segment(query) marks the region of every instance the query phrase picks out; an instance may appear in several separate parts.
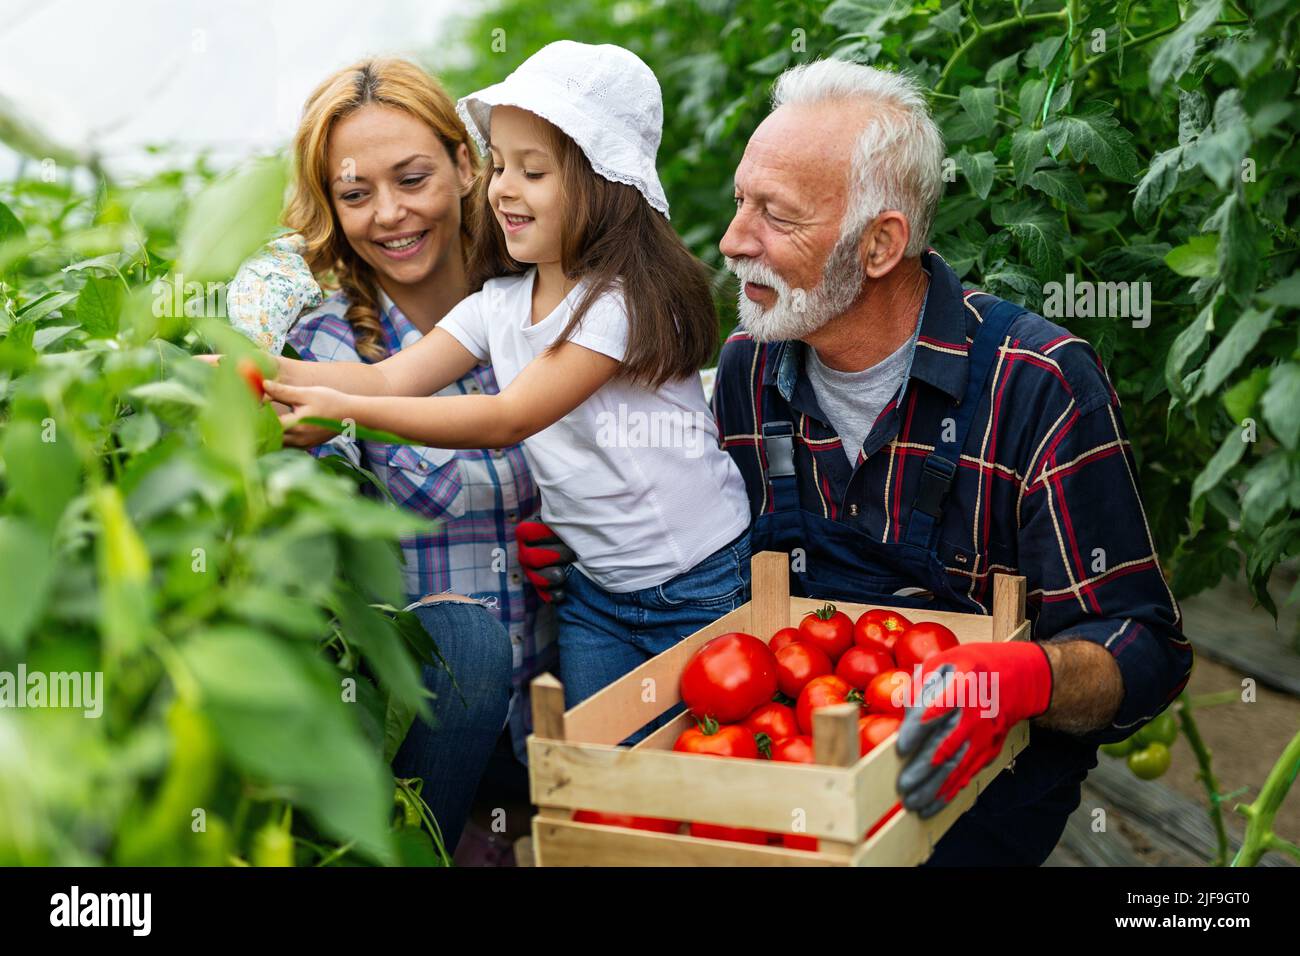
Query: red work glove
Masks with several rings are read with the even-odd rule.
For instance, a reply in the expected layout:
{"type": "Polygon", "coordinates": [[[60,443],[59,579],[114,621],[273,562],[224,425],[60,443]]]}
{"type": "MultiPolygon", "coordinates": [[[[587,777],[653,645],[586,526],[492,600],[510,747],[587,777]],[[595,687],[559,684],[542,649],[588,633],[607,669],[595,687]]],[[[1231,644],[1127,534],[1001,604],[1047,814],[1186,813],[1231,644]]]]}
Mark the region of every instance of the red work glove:
{"type": "Polygon", "coordinates": [[[526,521],[518,524],[515,531],[519,560],[525,574],[544,602],[557,602],[563,600],[564,566],[576,560],[576,555],[544,522],[526,521]]]}
{"type": "Polygon", "coordinates": [[[1045,649],[1031,640],[964,644],[936,655],[923,664],[920,694],[913,687],[897,742],[898,753],[906,760],[897,780],[903,806],[927,818],[939,812],[976,774],[997,757],[1010,730],[1022,720],[1039,716],[1049,708],[1052,694],[1052,673],[1045,649]]]}

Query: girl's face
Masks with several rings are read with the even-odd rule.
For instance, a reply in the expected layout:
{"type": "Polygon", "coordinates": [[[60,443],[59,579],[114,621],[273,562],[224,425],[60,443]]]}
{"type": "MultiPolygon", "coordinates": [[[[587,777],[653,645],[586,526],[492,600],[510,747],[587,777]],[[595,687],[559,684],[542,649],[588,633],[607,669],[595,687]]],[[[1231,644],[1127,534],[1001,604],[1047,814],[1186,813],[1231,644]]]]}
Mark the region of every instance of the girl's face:
{"type": "Polygon", "coordinates": [[[487,198],[504,236],[509,254],[519,262],[542,263],[559,261],[561,246],[560,174],[556,160],[548,143],[544,121],[528,111],[507,105],[492,108],[489,146],[492,168],[487,198]]]}
{"type": "Polygon", "coordinates": [[[401,109],[369,103],[338,122],[330,133],[327,152],[331,175],[328,190],[345,237],[361,259],[373,267],[379,277],[401,285],[415,285],[428,277],[450,257],[460,256],[461,197],[473,180],[466,145],[459,144],[454,164],[442,142],[427,124],[401,109]]]}

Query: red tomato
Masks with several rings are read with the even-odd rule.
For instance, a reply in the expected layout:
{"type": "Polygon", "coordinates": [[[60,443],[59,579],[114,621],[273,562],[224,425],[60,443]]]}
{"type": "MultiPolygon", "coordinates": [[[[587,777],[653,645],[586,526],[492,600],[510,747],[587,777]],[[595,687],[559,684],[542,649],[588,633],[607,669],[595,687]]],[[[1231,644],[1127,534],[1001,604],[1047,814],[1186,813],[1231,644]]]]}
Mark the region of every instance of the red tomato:
{"type": "Polygon", "coordinates": [[[787,645],[776,653],[777,667],[777,681],[780,691],[789,698],[797,699],[803,688],[814,678],[831,674],[833,670],[831,662],[827,655],[815,646],[804,641],[799,641],[787,645]]]}
{"type": "Polygon", "coordinates": [[[898,730],[902,722],[900,718],[878,714],[869,714],[859,718],[860,755],[864,756],[898,730]]]}
{"type": "Polygon", "coordinates": [[[805,763],[809,764],[814,763],[813,739],[809,736],[803,735],[795,735],[779,741],[772,747],[772,759],[776,761],[805,763]]]}
{"type": "Polygon", "coordinates": [[[901,633],[911,626],[911,621],[896,611],[878,608],[869,610],[859,617],[854,627],[854,640],[857,645],[869,647],[873,644],[880,644],[892,653],[894,643],[901,633]]]}
{"type": "Polygon", "coordinates": [[[901,800],[868,830],[864,838],[869,838],[901,811],[901,800]]]}
{"type": "Polygon", "coordinates": [[[793,849],[817,852],[819,848],[818,838],[797,834],[782,834],[781,845],[788,849],[793,849]]]}
{"type": "Polygon", "coordinates": [[[801,639],[801,635],[798,629],[793,627],[786,627],[777,631],[770,641],[769,646],[770,650],[774,653],[793,642],[801,639]]]}
{"type": "Polygon", "coordinates": [[[753,829],[730,827],[719,825],[691,822],[689,826],[689,832],[691,836],[696,837],[760,845],[767,845],[770,834],[765,831],[753,829]]]}
{"type": "Polygon", "coordinates": [[[904,714],[908,702],[911,677],[907,672],[900,669],[893,669],[878,675],[870,682],[865,693],[866,705],[869,711],[873,713],[893,716],[901,718],[904,714]]]}
{"type": "Polygon", "coordinates": [[[681,822],[658,818],[604,813],[586,810],[578,810],[573,815],[574,821],[665,833],[678,833],[681,822]]]}
{"type": "MultiPolygon", "coordinates": [[[[772,702],[758,707],[741,725],[751,731],[758,741],[759,735],[766,735],[769,746],[774,743],[799,734],[794,709],[786,705],[772,702]]],[[[758,746],[763,749],[761,739],[758,746]]]]}
{"type": "Polygon", "coordinates": [[[257,364],[251,359],[245,357],[240,359],[236,366],[236,371],[246,382],[257,400],[261,401],[264,395],[264,378],[257,364]]]}
{"type": "Polygon", "coordinates": [[[894,649],[898,667],[911,673],[917,664],[923,664],[925,661],[943,651],[957,646],[959,642],[953,632],[942,624],[931,622],[921,622],[911,626],[898,637],[894,649]]]}
{"type": "Polygon", "coordinates": [[[688,709],[698,717],[711,717],[724,724],[742,720],[758,707],[771,700],[777,688],[777,663],[774,655],[765,643],[751,635],[733,632],[714,638],[702,646],[686,665],[681,677],[681,696],[688,709]]]}
{"type": "Polygon", "coordinates": [[[839,677],[832,675],[827,675],[815,678],[806,685],[799,695],[796,706],[796,717],[801,730],[806,734],[812,735],[813,731],[812,715],[814,711],[823,707],[849,702],[862,703],[862,695],[839,677]]]}
{"type": "Polygon", "coordinates": [[[892,656],[886,651],[855,645],[847,650],[836,665],[835,674],[851,686],[862,691],[877,674],[895,667],[892,656]]]}
{"type": "Polygon", "coordinates": [[[727,757],[737,757],[758,759],[760,755],[753,733],[741,725],[735,724],[720,726],[708,717],[700,725],[686,730],[677,738],[673,751],[727,757]]]}
{"type": "Polygon", "coordinates": [[[843,612],[836,610],[835,605],[828,603],[816,611],[809,613],[800,623],[798,628],[804,641],[811,643],[821,649],[833,663],[853,644],[853,621],[843,612]]]}

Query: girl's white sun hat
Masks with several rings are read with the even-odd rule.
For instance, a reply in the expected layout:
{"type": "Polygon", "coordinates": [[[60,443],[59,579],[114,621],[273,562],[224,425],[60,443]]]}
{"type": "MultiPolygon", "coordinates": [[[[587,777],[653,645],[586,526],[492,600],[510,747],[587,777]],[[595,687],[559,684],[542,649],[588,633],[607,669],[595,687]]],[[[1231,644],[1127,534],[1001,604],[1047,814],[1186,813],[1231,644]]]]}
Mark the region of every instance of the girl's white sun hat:
{"type": "Polygon", "coordinates": [[[487,155],[491,109],[502,104],[524,109],[552,123],[577,143],[598,175],[637,188],[651,206],[669,218],[669,206],[656,170],[656,157],[662,134],[662,92],[653,71],[635,54],[617,45],[594,45],[564,40],[545,45],[501,82],[461,98],[456,107],[482,154],[487,155]]]}

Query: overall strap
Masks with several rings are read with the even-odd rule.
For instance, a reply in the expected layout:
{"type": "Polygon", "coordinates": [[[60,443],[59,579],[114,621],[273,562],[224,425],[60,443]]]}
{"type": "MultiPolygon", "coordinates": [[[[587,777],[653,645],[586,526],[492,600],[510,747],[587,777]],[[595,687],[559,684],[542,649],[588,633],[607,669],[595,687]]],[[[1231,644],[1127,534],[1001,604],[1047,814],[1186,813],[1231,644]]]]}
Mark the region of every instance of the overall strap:
{"type": "Polygon", "coordinates": [[[1026,311],[1023,307],[1005,300],[1000,300],[985,315],[968,353],[968,378],[964,395],[956,406],[954,415],[955,427],[950,429],[939,428],[934,449],[924,461],[905,537],[906,543],[928,550],[934,550],[943,507],[957,470],[959,461],[976,411],[996,362],[998,351],[1012,322],[1026,311]],[[952,441],[943,441],[944,431],[951,431],[952,441]]]}
{"type": "Polygon", "coordinates": [[[789,421],[773,421],[762,424],[762,438],[767,465],[766,478],[769,484],[774,511],[793,511],[798,509],[798,496],[794,465],[794,434],[793,423],[789,421]]]}

